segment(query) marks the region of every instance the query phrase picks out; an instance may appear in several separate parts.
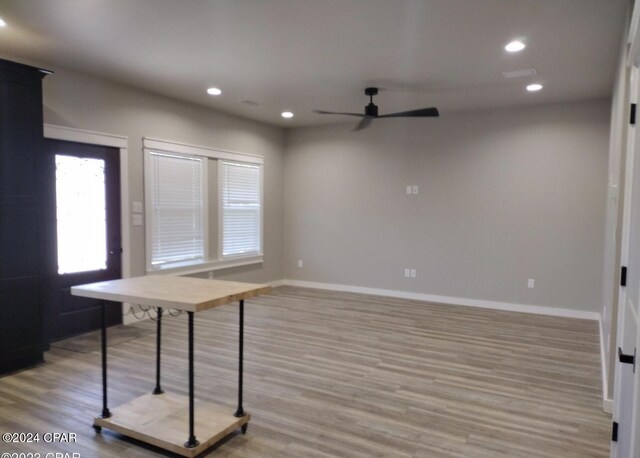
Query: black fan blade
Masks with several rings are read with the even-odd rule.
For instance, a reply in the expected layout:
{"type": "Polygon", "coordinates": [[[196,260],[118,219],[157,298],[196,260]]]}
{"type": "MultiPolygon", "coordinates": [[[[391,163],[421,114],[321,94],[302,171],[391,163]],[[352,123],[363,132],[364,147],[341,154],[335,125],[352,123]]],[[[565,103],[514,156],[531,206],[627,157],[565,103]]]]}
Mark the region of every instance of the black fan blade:
{"type": "Polygon", "coordinates": [[[429,108],[426,108],[394,113],[377,116],[380,118],[403,117],[439,117],[439,112],[437,108],[433,107],[429,108]]]}
{"type": "Polygon", "coordinates": [[[313,110],[315,113],[322,114],[340,115],[344,115],[360,117],[365,117],[366,115],[359,113],[339,112],[334,112],[319,110],[313,110]]]}
{"type": "Polygon", "coordinates": [[[375,117],[370,116],[366,116],[351,130],[353,131],[357,131],[362,130],[370,126],[371,123],[375,117]]]}

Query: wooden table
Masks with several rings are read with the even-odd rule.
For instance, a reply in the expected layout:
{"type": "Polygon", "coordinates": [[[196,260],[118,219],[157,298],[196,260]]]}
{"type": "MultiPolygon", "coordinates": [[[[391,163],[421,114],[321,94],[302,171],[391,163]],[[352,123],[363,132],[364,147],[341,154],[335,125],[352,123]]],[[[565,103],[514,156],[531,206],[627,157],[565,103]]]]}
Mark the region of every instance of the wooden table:
{"type": "Polygon", "coordinates": [[[172,276],[157,275],[132,278],[75,286],[71,288],[71,295],[102,299],[102,332],[101,336],[102,358],[103,405],[101,416],[94,419],[94,427],[98,433],[104,427],[122,434],[187,457],[195,457],[239,427],[245,433],[251,416],[242,408],[243,372],[243,344],[244,300],[270,291],[270,286],[255,284],[172,276]],[[107,354],[106,313],[107,301],[126,302],[157,308],[156,386],[153,391],[117,407],[110,411],[107,404],[107,354]],[[194,406],[194,313],[229,303],[239,300],[239,352],[238,405],[234,414],[211,403],[199,401],[194,406]],[[161,322],[164,307],[188,312],[189,378],[189,397],[163,391],[160,384],[161,322]]]}

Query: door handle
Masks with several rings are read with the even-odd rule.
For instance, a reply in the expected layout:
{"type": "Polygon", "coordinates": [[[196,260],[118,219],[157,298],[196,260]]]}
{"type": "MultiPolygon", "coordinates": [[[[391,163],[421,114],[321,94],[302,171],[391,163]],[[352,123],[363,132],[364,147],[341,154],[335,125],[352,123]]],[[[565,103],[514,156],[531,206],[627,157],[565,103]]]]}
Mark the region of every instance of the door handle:
{"type": "Polygon", "coordinates": [[[634,354],[632,355],[623,354],[621,346],[618,349],[618,354],[619,362],[621,363],[628,364],[632,364],[633,366],[633,371],[635,374],[635,364],[636,354],[636,350],[634,347],[634,354]]]}

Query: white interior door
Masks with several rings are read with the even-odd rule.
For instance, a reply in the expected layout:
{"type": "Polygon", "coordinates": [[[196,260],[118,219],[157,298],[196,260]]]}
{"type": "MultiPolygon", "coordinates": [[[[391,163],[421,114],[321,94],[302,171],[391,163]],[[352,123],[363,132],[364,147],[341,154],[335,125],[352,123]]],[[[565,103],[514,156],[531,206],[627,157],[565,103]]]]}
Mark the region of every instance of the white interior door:
{"type": "MultiPolygon", "coordinates": [[[[635,157],[640,150],[640,137],[637,126],[630,125],[628,131],[625,183],[621,263],[627,268],[626,277],[626,286],[620,288],[618,308],[618,346],[624,355],[634,355],[640,337],[638,316],[640,309],[640,159],[635,157]]],[[[637,433],[640,426],[638,406],[640,399],[638,391],[640,384],[640,369],[634,370],[637,365],[637,359],[635,365],[620,362],[616,364],[613,419],[618,425],[617,442],[612,443],[611,456],[615,458],[633,458],[640,457],[640,438],[637,433]]],[[[633,103],[637,102],[639,90],[639,71],[635,67],[631,69],[630,84],[630,98],[633,103]]]]}

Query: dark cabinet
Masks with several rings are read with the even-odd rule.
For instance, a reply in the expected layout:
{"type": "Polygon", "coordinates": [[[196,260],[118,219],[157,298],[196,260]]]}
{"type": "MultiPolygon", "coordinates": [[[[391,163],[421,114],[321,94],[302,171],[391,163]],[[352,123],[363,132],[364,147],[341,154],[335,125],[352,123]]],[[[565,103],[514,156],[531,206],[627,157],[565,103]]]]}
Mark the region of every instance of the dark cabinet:
{"type": "Polygon", "coordinates": [[[0,373],[11,371],[42,361],[42,313],[41,292],[44,269],[43,254],[43,206],[44,201],[42,181],[44,172],[42,96],[42,78],[47,74],[40,69],[0,59],[0,373]]]}

